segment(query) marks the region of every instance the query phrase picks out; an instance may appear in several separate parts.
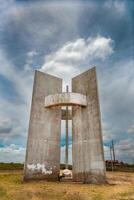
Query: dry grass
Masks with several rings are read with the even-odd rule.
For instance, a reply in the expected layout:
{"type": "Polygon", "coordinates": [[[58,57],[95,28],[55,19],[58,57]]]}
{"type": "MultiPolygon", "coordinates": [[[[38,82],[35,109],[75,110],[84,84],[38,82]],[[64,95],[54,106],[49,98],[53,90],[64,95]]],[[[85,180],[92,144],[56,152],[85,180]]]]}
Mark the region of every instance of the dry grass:
{"type": "Polygon", "coordinates": [[[6,173],[1,173],[0,176],[0,200],[134,200],[134,173],[116,172],[112,173],[108,172],[107,175],[109,184],[105,185],[90,185],[86,184],[66,183],[57,183],[41,181],[37,182],[36,181],[27,183],[23,183],[22,180],[22,174],[18,173],[14,174],[6,173]]]}

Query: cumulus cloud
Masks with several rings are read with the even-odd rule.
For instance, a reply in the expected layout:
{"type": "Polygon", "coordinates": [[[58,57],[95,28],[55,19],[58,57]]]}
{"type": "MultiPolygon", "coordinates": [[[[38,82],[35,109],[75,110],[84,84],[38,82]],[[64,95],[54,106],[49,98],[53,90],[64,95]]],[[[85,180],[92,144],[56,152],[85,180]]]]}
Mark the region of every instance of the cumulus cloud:
{"type": "Polygon", "coordinates": [[[115,63],[112,67],[109,64],[109,68],[106,68],[99,73],[99,85],[100,91],[99,89],[100,96],[101,114],[103,123],[102,127],[104,143],[105,145],[106,143],[110,145],[111,140],[114,140],[117,150],[118,148],[117,155],[117,159],[126,161],[127,162],[132,162],[132,159],[128,159],[129,157],[131,158],[132,156],[131,150],[133,141],[133,134],[134,130],[133,123],[134,110],[132,108],[134,104],[133,102],[134,96],[134,81],[133,77],[134,75],[133,60],[124,60],[123,58],[123,60],[115,63]],[[128,145],[130,141],[130,147],[126,152],[122,150],[121,145],[128,143],[128,145]],[[123,151],[124,153],[124,159],[123,156],[123,151]]]}
{"type": "Polygon", "coordinates": [[[20,163],[24,162],[25,154],[25,148],[18,146],[14,144],[10,144],[9,146],[4,147],[0,147],[0,162],[8,162],[6,163],[11,162],[20,162],[20,163]]]}
{"type": "Polygon", "coordinates": [[[29,98],[29,92],[31,89],[32,82],[33,78],[33,68],[31,72],[32,73],[27,74],[27,71],[23,70],[24,71],[21,71],[15,68],[15,66],[8,59],[5,53],[1,48],[0,51],[0,62],[2,67],[0,67],[0,74],[4,76],[4,77],[12,82],[18,94],[23,100],[25,102],[27,102],[27,98],[29,98]]]}
{"type": "Polygon", "coordinates": [[[118,62],[111,67],[101,71],[99,75],[100,91],[100,98],[102,117],[104,121],[107,125],[107,127],[116,137],[116,138],[120,137],[120,138],[124,136],[126,134],[127,130],[133,123],[134,110],[132,109],[133,105],[134,93],[134,79],[132,78],[134,75],[133,61],[132,60],[126,61],[127,60],[123,60],[119,62],[118,62]]]}
{"type": "Polygon", "coordinates": [[[116,156],[118,159],[123,161],[124,160],[125,162],[132,163],[134,162],[134,144],[132,139],[130,138],[122,140],[117,144],[115,146],[115,152],[116,156]]]}
{"type": "MultiPolygon", "coordinates": [[[[0,138],[2,142],[4,145],[8,145],[12,142],[14,142],[18,144],[24,145],[26,144],[26,140],[28,125],[29,119],[30,107],[32,92],[33,77],[34,71],[32,67],[27,73],[27,70],[19,71],[21,70],[16,69],[12,62],[7,58],[5,52],[1,50],[0,51],[0,61],[1,65],[0,70],[0,76],[4,77],[5,82],[10,80],[10,93],[8,94],[9,91],[6,91],[7,89],[5,84],[4,88],[5,87],[4,93],[5,91],[9,96],[10,98],[10,95],[15,95],[15,97],[11,102],[10,99],[4,97],[1,92],[0,101],[0,138]]],[[[34,53],[30,54],[30,60],[33,54],[34,53]]]]}
{"type": "Polygon", "coordinates": [[[65,6],[63,2],[59,4],[54,2],[53,3],[40,1],[33,3],[29,1],[28,3],[18,2],[20,1],[15,1],[12,7],[9,3],[8,10],[7,8],[4,16],[5,20],[2,19],[2,30],[3,36],[2,34],[3,40],[6,44],[8,41],[8,46],[4,46],[8,54],[11,58],[17,55],[21,55],[32,49],[36,49],[42,53],[47,53],[61,45],[66,41],[75,37],[77,30],[76,22],[77,23],[79,9],[74,7],[70,5],[65,6]],[[15,47],[14,43],[16,43],[18,47],[14,48],[15,47]],[[15,34],[19,31],[19,34],[15,34]]]}
{"type": "Polygon", "coordinates": [[[65,78],[65,82],[69,82],[67,81],[73,76],[79,73],[85,66],[90,65],[90,62],[98,59],[100,60],[104,60],[114,52],[113,47],[113,41],[111,38],[107,38],[99,35],[100,36],[94,37],[90,37],[86,39],[82,38],[78,38],[77,40],[68,42],[63,46],[59,49],[57,51],[45,56],[44,63],[41,68],[41,71],[47,72],[56,75],[60,77],[65,78]]]}
{"type": "Polygon", "coordinates": [[[30,71],[33,70],[34,67],[33,67],[35,63],[35,57],[37,57],[39,53],[35,50],[34,52],[34,50],[32,51],[27,52],[26,57],[26,64],[24,66],[24,71],[28,72],[32,72],[30,71]]]}

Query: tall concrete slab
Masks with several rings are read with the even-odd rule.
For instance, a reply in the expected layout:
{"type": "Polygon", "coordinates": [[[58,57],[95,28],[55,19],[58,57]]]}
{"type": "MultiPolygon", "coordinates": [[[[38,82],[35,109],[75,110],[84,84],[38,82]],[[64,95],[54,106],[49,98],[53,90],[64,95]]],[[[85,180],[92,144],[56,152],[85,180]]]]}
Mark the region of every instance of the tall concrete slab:
{"type": "Polygon", "coordinates": [[[61,108],[58,107],[50,109],[44,106],[45,101],[45,97],[52,94],[61,93],[62,91],[62,80],[56,77],[37,71],[36,70],[35,75],[33,93],[30,118],[28,138],[25,167],[24,172],[24,180],[35,179],[58,180],[58,176],[60,169],[60,138],[61,118],[61,108]]]}
{"type": "Polygon", "coordinates": [[[106,179],[105,178],[105,169],[104,156],[102,140],[101,128],[101,124],[99,104],[96,73],[96,69],[93,68],[77,76],[72,79],[72,92],[80,93],[87,96],[87,107],[75,106],[72,111],[72,129],[73,134],[72,139],[72,148],[73,154],[72,152],[73,168],[73,181],[81,181],[84,183],[105,183],[106,179]]]}

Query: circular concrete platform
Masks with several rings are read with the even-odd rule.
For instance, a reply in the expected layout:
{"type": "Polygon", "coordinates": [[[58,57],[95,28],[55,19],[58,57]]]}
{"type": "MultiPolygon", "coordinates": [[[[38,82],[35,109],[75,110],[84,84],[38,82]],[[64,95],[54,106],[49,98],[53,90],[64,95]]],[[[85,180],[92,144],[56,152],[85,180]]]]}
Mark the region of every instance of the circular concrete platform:
{"type": "Polygon", "coordinates": [[[48,108],[56,106],[76,106],[74,105],[81,106],[87,106],[87,99],[85,95],[78,93],[74,93],[68,92],[70,93],[64,93],[49,95],[45,97],[45,107],[48,108]]]}

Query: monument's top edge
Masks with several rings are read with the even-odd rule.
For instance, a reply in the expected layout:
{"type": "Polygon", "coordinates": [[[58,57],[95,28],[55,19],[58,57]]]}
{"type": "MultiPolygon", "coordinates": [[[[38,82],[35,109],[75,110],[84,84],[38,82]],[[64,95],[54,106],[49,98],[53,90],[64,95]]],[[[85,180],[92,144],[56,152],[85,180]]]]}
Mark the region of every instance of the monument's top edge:
{"type": "Polygon", "coordinates": [[[53,78],[56,78],[62,81],[63,79],[51,74],[48,74],[48,73],[37,70],[35,70],[35,75],[36,73],[40,73],[40,74],[49,76],[53,78]]]}
{"type": "Polygon", "coordinates": [[[96,66],[93,66],[93,67],[83,72],[72,78],[73,79],[77,78],[78,77],[82,76],[88,73],[88,72],[95,71],[96,73],[96,66]]]}
{"type": "Polygon", "coordinates": [[[48,108],[56,106],[68,106],[66,105],[70,106],[69,105],[71,106],[72,105],[87,106],[87,97],[84,95],[79,93],[75,93],[69,92],[67,93],[61,93],[57,94],[49,95],[45,97],[45,107],[48,108]]]}

